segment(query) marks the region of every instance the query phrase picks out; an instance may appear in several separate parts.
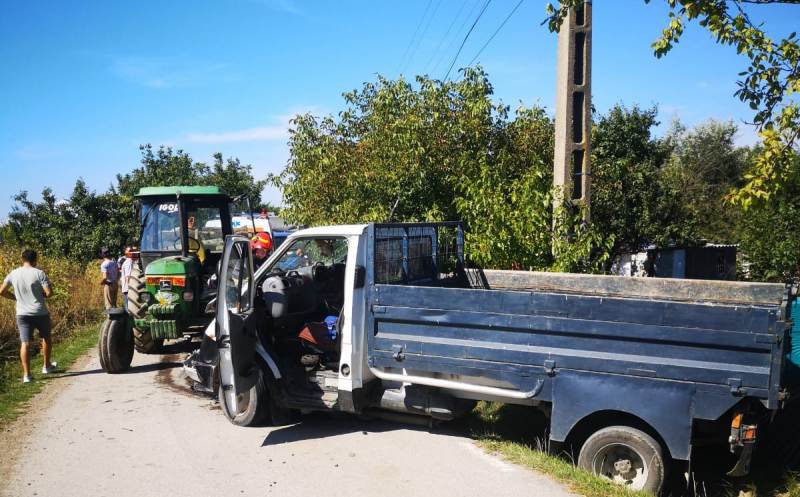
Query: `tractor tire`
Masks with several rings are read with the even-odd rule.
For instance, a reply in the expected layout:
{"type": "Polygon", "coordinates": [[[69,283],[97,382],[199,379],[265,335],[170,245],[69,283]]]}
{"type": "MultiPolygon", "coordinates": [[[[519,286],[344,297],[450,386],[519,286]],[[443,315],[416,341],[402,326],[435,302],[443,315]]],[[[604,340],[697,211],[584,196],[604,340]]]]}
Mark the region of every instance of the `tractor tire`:
{"type": "MultiPolygon", "coordinates": [[[[147,293],[144,273],[140,259],[134,262],[131,273],[128,279],[128,302],[127,311],[131,319],[142,319],[146,317],[146,304],[142,296],[147,293]]],[[[134,323],[133,330],[134,347],[136,351],[146,354],[157,353],[163,343],[163,339],[153,339],[149,330],[139,330],[134,323]]]]}
{"type": "Polygon", "coordinates": [[[132,333],[129,330],[125,319],[106,319],[101,326],[98,345],[100,362],[102,369],[108,373],[114,374],[127,370],[130,366],[134,352],[133,339],[132,333]]]}

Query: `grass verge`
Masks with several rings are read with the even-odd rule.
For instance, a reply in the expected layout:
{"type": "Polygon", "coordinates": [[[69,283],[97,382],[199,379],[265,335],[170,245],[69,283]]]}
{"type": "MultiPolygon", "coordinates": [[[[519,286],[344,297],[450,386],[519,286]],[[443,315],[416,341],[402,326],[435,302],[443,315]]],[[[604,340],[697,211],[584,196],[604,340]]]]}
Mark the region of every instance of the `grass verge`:
{"type": "Polygon", "coordinates": [[[581,469],[576,466],[569,460],[552,455],[543,450],[546,445],[544,433],[547,425],[547,419],[537,411],[525,407],[480,401],[467,420],[470,432],[484,450],[498,455],[509,462],[529,468],[548,475],[563,484],[573,492],[589,497],[654,497],[650,493],[632,491],[581,469]]]}
{"type": "MultiPolygon", "coordinates": [[[[484,450],[498,455],[508,461],[548,475],[566,486],[573,492],[588,497],[654,497],[646,492],[630,490],[578,468],[567,458],[557,457],[545,452],[547,419],[542,415],[537,419],[538,411],[525,407],[486,402],[480,402],[466,419],[467,427],[472,436],[484,450]]],[[[778,461],[767,461],[766,467],[754,471],[750,476],[735,480],[725,479],[721,473],[707,482],[700,482],[694,495],[704,497],[800,497],[800,475],[781,471],[778,461]]],[[[692,495],[681,488],[666,492],[669,497],[692,495]]],[[[793,413],[787,413],[794,419],[793,413]]]]}
{"type": "Polygon", "coordinates": [[[5,363],[0,370],[0,425],[10,423],[22,413],[25,403],[40,391],[47,382],[58,377],[71,366],[92,347],[97,344],[99,322],[80,327],[66,339],[53,345],[53,360],[58,362],[59,372],[51,376],[44,376],[40,374],[43,360],[41,354],[31,359],[31,368],[35,381],[25,384],[21,383],[22,371],[19,361],[5,363]]]}

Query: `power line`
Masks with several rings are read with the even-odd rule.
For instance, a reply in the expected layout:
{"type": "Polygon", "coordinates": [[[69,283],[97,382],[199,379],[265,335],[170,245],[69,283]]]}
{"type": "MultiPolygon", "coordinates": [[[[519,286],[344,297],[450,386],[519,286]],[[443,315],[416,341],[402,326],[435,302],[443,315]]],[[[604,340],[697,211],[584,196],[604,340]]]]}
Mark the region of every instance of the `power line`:
{"type": "Polygon", "coordinates": [[[458,19],[459,19],[467,4],[466,0],[465,2],[461,2],[460,8],[450,23],[445,33],[428,61],[425,66],[426,72],[433,61],[440,52],[441,48],[445,41],[448,37],[453,27],[458,19]]]}
{"type": "Polygon", "coordinates": [[[457,43],[461,33],[465,32],[465,28],[467,27],[468,23],[480,6],[482,0],[478,0],[474,2],[464,18],[463,21],[455,32],[452,39],[441,53],[441,56],[437,58],[436,65],[432,68],[432,72],[437,72],[441,64],[446,62],[448,55],[454,48],[457,43]]]}
{"type": "Polygon", "coordinates": [[[424,27],[419,37],[415,46],[412,50],[406,63],[406,68],[403,69],[404,72],[408,65],[410,65],[413,60],[416,53],[425,37],[426,34],[441,5],[442,0],[438,0],[436,5],[430,17],[424,27]]]}
{"type": "Polygon", "coordinates": [[[400,69],[404,67],[404,62],[416,38],[417,34],[425,19],[428,11],[432,3],[432,0],[428,0],[428,2],[422,16],[419,21],[410,41],[401,59],[396,72],[400,72],[400,69]]]}
{"type": "Polygon", "coordinates": [[[482,9],[473,23],[463,40],[455,56],[452,61],[448,70],[443,80],[446,82],[452,69],[456,62],[469,36],[480,19],[488,6],[491,2],[491,0],[487,0],[482,9]]]}
{"type": "Polygon", "coordinates": [[[504,26],[507,22],[514,14],[524,1],[525,0],[520,0],[496,30],[485,43],[478,52],[473,58],[466,66],[471,66],[480,55],[483,51],[490,43],[504,26]]]}

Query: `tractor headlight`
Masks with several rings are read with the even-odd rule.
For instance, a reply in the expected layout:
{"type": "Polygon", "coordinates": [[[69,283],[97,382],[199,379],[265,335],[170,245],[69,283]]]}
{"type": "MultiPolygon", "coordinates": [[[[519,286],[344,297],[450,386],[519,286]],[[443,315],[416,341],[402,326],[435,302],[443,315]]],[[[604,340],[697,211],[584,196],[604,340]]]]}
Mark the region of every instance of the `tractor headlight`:
{"type": "Polygon", "coordinates": [[[192,302],[194,296],[192,291],[188,290],[186,291],[184,291],[183,296],[184,301],[188,302],[192,302]]]}

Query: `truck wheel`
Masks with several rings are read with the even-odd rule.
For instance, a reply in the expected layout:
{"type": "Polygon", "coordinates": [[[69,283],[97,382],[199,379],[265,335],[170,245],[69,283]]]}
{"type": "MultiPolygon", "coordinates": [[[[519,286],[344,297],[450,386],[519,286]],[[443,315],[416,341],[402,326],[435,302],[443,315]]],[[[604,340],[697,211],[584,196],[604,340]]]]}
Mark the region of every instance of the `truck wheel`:
{"type": "MultiPolygon", "coordinates": [[[[147,293],[144,274],[140,260],[137,260],[133,265],[131,273],[128,280],[128,305],[127,309],[128,313],[132,319],[144,319],[146,316],[146,303],[143,298],[143,294],[147,293]]],[[[148,354],[157,352],[163,343],[163,339],[153,339],[149,330],[140,330],[134,324],[133,329],[133,333],[134,345],[137,352],[148,354]]]]}
{"type": "Polygon", "coordinates": [[[224,392],[221,381],[218,388],[218,398],[222,411],[230,422],[238,426],[251,426],[260,424],[269,421],[269,403],[270,405],[269,393],[264,382],[263,373],[259,373],[258,379],[253,387],[246,392],[236,395],[236,406],[230,406],[224,392]]]}
{"type": "Polygon", "coordinates": [[[661,445],[649,435],[637,429],[626,426],[613,426],[599,430],[589,437],[581,448],[578,459],[578,466],[595,474],[609,479],[633,490],[646,490],[658,496],[665,478],[665,463],[661,445]]]}
{"type": "MultiPolygon", "coordinates": [[[[296,410],[279,406],[275,401],[268,388],[265,375],[271,374],[260,368],[258,381],[249,391],[243,394],[237,395],[237,406],[231,410],[227,404],[227,400],[223,393],[222,386],[217,377],[215,381],[218,385],[218,397],[223,413],[234,424],[241,426],[250,426],[260,424],[267,424],[273,426],[287,425],[296,422],[296,410]]],[[[263,368],[267,367],[262,363],[263,368]]]]}
{"type": "Polygon", "coordinates": [[[98,345],[101,367],[108,373],[118,373],[128,369],[131,363],[134,351],[132,333],[128,330],[126,321],[123,319],[106,319],[101,326],[98,345]]]}

